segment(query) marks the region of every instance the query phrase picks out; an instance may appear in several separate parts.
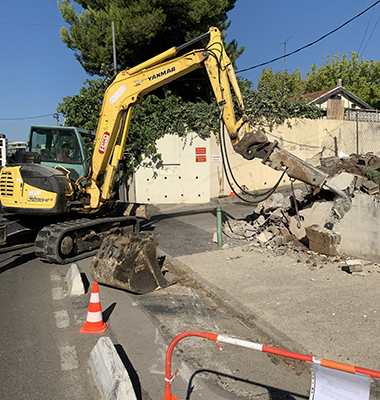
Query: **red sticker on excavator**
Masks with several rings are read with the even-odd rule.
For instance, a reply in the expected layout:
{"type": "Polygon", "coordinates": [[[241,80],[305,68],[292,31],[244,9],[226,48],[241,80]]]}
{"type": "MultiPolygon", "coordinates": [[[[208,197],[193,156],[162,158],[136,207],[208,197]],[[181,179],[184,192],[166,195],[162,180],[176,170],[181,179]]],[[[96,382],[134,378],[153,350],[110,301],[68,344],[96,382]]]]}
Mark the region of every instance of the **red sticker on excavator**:
{"type": "Polygon", "coordinates": [[[104,154],[106,148],[110,135],[110,133],[106,132],[104,132],[101,142],[101,143],[99,147],[99,152],[100,154],[104,154]]]}

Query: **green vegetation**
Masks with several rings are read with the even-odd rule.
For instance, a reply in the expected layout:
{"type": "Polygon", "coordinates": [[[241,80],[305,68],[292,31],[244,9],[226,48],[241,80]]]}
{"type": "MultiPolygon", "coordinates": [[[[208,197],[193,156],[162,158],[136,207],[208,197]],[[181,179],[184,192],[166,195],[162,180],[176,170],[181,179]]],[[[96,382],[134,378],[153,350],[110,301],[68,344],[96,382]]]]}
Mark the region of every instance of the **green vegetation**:
{"type": "MultiPolygon", "coordinates": [[[[115,22],[118,66],[118,70],[132,67],[171,47],[180,45],[208,31],[210,26],[217,26],[226,39],[226,30],[230,24],[227,20],[227,12],[233,8],[236,0],[100,0],[79,0],[75,2],[84,8],[79,14],[69,0],[62,0],[59,7],[63,17],[69,28],[61,28],[61,40],[74,52],[77,59],[90,75],[97,75],[102,78],[86,81],[78,94],[71,97],[65,97],[56,110],[64,116],[66,125],[96,130],[105,90],[110,82],[109,75],[113,62],[111,22],[115,22]]],[[[218,130],[219,111],[205,69],[192,72],[145,97],[139,106],[134,108],[125,152],[131,155],[135,166],[139,164],[144,156],[156,154],[155,142],[168,133],[182,135],[189,131],[194,131],[205,137],[218,130]]],[[[285,85],[273,85],[272,80],[258,82],[258,87],[254,90],[251,83],[245,80],[239,81],[248,116],[253,127],[260,130],[271,129],[277,124],[281,124],[293,117],[306,118],[318,118],[322,115],[317,107],[309,107],[298,101],[290,102],[288,98],[290,93],[285,85]]],[[[240,48],[234,39],[224,46],[233,64],[245,48],[240,48]]],[[[202,44],[196,43],[197,49],[202,44]]]]}
{"type": "Polygon", "coordinates": [[[317,68],[315,63],[312,65],[303,79],[298,69],[291,74],[287,72],[283,73],[278,71],[274,73],[271,68],[268,70],[264,69],[258,83],[264,83],[269,84],[273,91],[286,87],[290,96],[295,96],[335,87],[338,79],[342,79],[342,86],[355,95],[375,108],[380,108],[380,61],[359,59],[359,54],[352,51],[350,60],[345,53],[340,57],[339,53],[331,57],[330,55],[323,59],[323,65],[317,68]]]}
{"type": "Polygon", "coordinates": [[[372,180],[373,181],[377,184],[380,185],[380,171],[377,170],[367,165],[366,164],[363,168],[364,171],[368,179],[372,180]]]}

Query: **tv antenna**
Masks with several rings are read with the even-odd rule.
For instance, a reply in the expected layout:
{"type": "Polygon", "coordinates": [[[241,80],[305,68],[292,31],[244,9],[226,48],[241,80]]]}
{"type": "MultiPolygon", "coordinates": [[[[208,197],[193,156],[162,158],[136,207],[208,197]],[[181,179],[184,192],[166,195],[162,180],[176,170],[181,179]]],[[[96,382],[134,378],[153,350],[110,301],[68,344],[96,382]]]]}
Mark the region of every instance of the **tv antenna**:
{"type": "Polygon", "coordinates": [[[284,45],[284,75],[286,71],[286,45],[289,40],[292,36],[291,36],[285,40],[278,45],[284,45]]]}

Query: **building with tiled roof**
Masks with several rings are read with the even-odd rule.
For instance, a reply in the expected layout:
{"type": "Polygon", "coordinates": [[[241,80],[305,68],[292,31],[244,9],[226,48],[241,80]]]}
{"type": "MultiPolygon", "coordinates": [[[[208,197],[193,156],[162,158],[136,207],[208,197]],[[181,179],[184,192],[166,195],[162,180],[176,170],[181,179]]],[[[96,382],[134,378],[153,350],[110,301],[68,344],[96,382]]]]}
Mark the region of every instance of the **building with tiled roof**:
{"type": "Polygon", "coordinates": [[[311,93],[308,93],[301,96],[295,96],[289,99],[303,99],[308,104],[314,104],[321,108],[326,119],[336,119],[340,120],[347,119],[347,115],[351,115],[351,111],[355,111],[355,115],[359,114],[362,115],[362,111],[372,113],[377,111],[374,108],[341,86],[341,80],[338,80],[338,85],[334,87],[311,93]]]}

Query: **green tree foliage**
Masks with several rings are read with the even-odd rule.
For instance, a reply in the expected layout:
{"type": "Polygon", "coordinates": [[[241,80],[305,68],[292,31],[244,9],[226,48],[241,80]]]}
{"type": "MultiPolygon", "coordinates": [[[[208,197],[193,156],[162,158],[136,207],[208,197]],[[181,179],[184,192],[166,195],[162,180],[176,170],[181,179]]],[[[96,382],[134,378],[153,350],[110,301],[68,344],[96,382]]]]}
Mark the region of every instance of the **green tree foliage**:
{"type": "Polygon", "coordinates": [[[285,94],[283,89],[286,88],[286,91],[292,96],[296,95],[303,94],[304,88],[304,81],[299,70],[298,69],[291,74],[286,71],[283,73],[279,71],[273,72],[272,68],[268,69],[270,70],[263,69],[261,75],[258,79],[258,88],[263,87],[273,92],[279,91],[281,94],[285,94]]]}
{"type": "MultiPolygon", "coordinates": [[[[185,102],[178,96],[174,96],[169,92],[166,99],[161,99],[154,95],[144,97],[141,103],[134,108],[126,145],[125,152],[131,155],[135,166],[139,164],[144,156],[151,156],[157,154],[156,141],[166,134],[176,134],[183,136],[189,131],[194,131],[203,137],[208,137],[212,131],[216,131],[218,126],[218,109],[216,103],[211,104],[201,101],[196,103],[185,102]]],[[[63,102],[58,105],[57,111],[65,117],[65,126],[73,126],[96,131],[107,83],[100,78],[96,80],[87,80],[78,95],[63,97],[63,102]]]]}
{"type": "Polygon", "coordinates": [[[359,59],[359,54],[352,51],[350,60],[345,53],[341,58],[338,53],[331,58],[329,54],[327,59],[323,59],[324,63],[321,67],[317,69],[315,64],[313,64],[306,75],[306,81],[305,88],[306,92],[312,92],[336,86],[338,78],[342,79],[342,86],[370,105],[376,108],[380,106],[380,62],[372,60],[365,61],[364,58],[359,59]]]}
{"type": "MultiPolygon", "coordinates": [[[[59,7],[64,19],[70,27],[61,29],[61,40],[75,52],[75,56],[89,74],[106,77],[113,63],[111,21],[115,23],[118,65],[119,70],[134,66],[171,47],[180,45],[208,31],[210,26],[217,26],[226,38],[225,31],[228,27],[227,12],[233,8],[237,0],[75,0],[83,9],[80,13],[76,12],[70,0],[61,0],[59,7]]],[[[200,69],[198,75],[188,74],[170,84],[164,96],[157,91],[144,98],[139,106],[134,108],[126,147],[125,151],[131,155],[135,166],[140,162],[143,156],[156,154],[155,142],[168,133],[184,134],[188,131],[194,131],[203,136],[209,136],[211,131],[217,131],[219,111],[205,69],[200,69]]],[[[296,115],[300,117],[316,117],[316,111],[297,103],[290,104],[284,91],[276,92],[271,84],[270,72],[256,90],[252,90],[251,84],[246,81],[240,81],[248,115],[256,128],[265,129],[272,129],[275,124],[279,124],[296,115]]],[[[57,109],[65,117],[65,125],[81,127],[87,129],[96,129],[105,91],[108,84],[107,80],[99,79],[87,80],[77,96],[63,98],[57,109]]],[[[244,49],[238,47],[237,42],[233,40],[224,46],[233,64],[244,49]]],[[[298,77],[294,77],[294,85],[298,85],[298,77]]],[[[195,45],[199,48],[200,42],[195,45]]]]}
{"type": "MultiPolygon", "coordinates": [[[[103,64],[109,72],[113,66],[112,21],[115,25],[115,36],[118,70],[133,67],[161,53],[174,46],[178,46],[195,38],[208,31],[211,26],[217,26],[223,34],[230,24],[227,20],[227,12],[233,8],[236,0],[99,0],[74,0],[84,9],[78,14],[70,0],[63,0],[58,4],[65,22],[70,26],[61,28],[61,38],[68,48],[74,50],[75,56],[85,70],[91,75],[103,75],[103,64]]],[[[211,95],[209,83],[203,71],[196,71],[182,80],[171,83],[168,88],[173,92],[180,94],[183,98],[193,101],[198,97],[208,101],[211,95]]],[[[238,48],[237,41],[233,40],[226,45],[226,50],[233,64],[245,48],[238,48]]],[[[195,47],[199,48],[201,44],[197,43],[195,47]]],[[[159,93],[163,96],[162,88],[159,93]]]]}
{"type": "Polygon", "coordinates": [[[290,97],[318,91],[335,87],[339,78],[342,80],[342,86],[370,105],[376,108],[380,108],[380,62],[372,60],[365,61],[363,58],[359,59],[359,54],[352,52],[349,60],[346,54],[340,57],[339,53],[333,56],[328,55],[326,59],[323,57],[323,65],[318,68],[314,62],[303,79],[298,69],[291,74],[278,71],[274,73],[272,69],[267,70],[263,69],[261,77],[259,79],[259,84],[262,82],[268,84],[272,91],[281,90],[284,86],[288,91],[290,97]]]}
{"type": "MultiPolygon", "coordinates": [[[[291,127],[290,119],[295,117],[300,118],[316,119],[322,116],[321,111],[317,106],[313,105],[308,106],[303,101],[297,100],[289,101],[290,92],[281,80],[261,79],[258,84],[256,90],[252,90],[250,83],[246,81],[241,82],[241,89],[245,104],[247,113],[253,126],[257,129],[262,130],[271,130],[277,125],[281,125],[286,123],[291,127]]],[[[296,74],[294,78],[299,77],[296,74]]],[[[297,82],[296,78],[293,82],[297,82]]]]}

